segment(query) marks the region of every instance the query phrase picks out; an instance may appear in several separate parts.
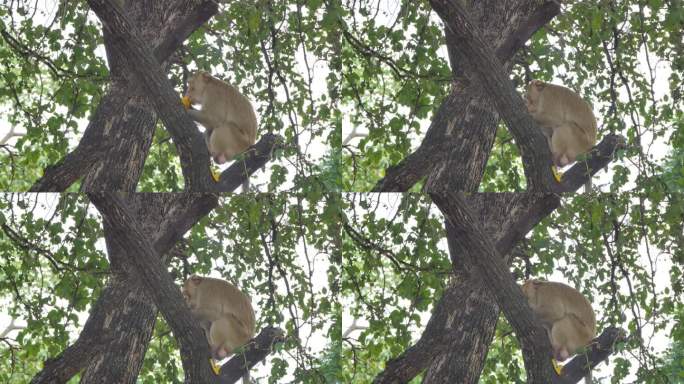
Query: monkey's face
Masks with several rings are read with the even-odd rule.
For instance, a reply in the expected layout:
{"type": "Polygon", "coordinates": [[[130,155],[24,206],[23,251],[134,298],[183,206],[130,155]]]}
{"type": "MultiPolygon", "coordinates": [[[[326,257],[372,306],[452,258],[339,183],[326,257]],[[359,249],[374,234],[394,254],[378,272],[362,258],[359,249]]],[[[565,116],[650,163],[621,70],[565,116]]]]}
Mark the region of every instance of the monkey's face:
{"type": "Polygon", "coordinates": [[[521,289],[524,295],[528,298],[530,297],[531,292],[532,288],[533,290],[531,282],[528,279],[521,287],[521,289]]]}
{"type": "Polygon", "coordinates": [[[540,97],[541,92],[541,88],[539,84],[535,80],[528,85],[525,97],[526,104],[528,111],[532,112],[540,97]]]}
{"type": "Polygon", "coordinates": [[[188,88],[186,94],[192,104],[203,104],[204,100],[205,87],[208,82],[207,76],[210,76],[203,72],[197,72],[193,77],[189,79],[188,84],[188,88]]]}
{"type": "Polygon", "coordinates": [[[192,307],[193,297],[195,297],[197,288],[197,284],[191,279],[187,279],[189,280],[186,280],[181,290],[184,298],[187,303],[192,307]]]}
{"type": "Polygon", "coordinates": [[[525,281],[521,288],[523,292],[523,294],[529,299],[527,300],[533,299],[536,295],[536,291],[537,287],[540,283],[539,281],[534,279],[530,279],[530,280],[525,281]]]}

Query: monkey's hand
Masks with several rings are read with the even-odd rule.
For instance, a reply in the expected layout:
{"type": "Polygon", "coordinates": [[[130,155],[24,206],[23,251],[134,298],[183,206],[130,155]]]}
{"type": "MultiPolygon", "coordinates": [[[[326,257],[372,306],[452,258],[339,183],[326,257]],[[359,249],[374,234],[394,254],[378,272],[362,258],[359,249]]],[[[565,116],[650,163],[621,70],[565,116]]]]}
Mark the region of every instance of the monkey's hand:
{"type": "Polygon", "coordinates": [[[211,357],[210,360],[211,367],[213,371],[216,375],[219,375],[220,370],[220,366],[214,362],[214,361],[211,357]]]}
{"type": "Polygon", "coordinates": [[[189,109],[190,109],[191,103],[190,98],[187,96],[183,96],[181,99],[181,101],[186,110],[189,109]]]}
{"type": "Polygon", "coordinates": [[[553,175],[556,181],[560,183],[561,181],[562,175],[563,174],[559,172],[555,166],[553,166],[551,167],[553,175]]]}

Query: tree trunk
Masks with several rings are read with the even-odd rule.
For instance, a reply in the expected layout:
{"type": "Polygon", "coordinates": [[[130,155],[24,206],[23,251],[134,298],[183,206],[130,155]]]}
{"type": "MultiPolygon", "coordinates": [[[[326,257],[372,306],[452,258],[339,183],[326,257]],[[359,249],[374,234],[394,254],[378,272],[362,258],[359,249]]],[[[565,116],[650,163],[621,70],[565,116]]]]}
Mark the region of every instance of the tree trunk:
{"type": "MultiPolygon", "coordinates": [[[[93,307],[84,328],[77,341],[59,356],[46,362],[44,369],[35,376],[32,383],[53,383],[55,378],[67,379],[85,367],[82,382],[96,382],[135,383],[144,357],[156,319],[157,308],[137,284],[129,279],[117,263],[122,257],[112,254],[111,259],[112,277],[93,307]]],[[[132,194],[127,201],[132,211],[138,214],[138,221],[143,232],[153,243],[156,251],[160,254],[166,254],[181,237],[202,217],[209,213],[217,204],[216,196],[208,194],[191,194],[132,194]]],[[[117,252],[118,247],[112,247],[110,251],[117,252]]]]}

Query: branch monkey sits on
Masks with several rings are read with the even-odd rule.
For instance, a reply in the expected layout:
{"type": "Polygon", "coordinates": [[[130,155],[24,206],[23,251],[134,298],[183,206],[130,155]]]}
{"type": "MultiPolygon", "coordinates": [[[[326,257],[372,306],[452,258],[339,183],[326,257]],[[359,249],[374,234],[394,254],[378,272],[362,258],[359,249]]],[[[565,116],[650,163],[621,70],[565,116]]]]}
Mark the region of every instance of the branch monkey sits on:
{"type": "MultiPolygon", "coordinates": [[[[193,314],[198,320],[204,331],[211,349],[213,359],[219,361],[233,354],[234,350],[250,341],[255,336],[255,315],[249,297],[233,285],[225,280],[194,275],[186,280],[182,288],[183,295],[193,314]]],[[[243,383],[250,383],[248,370],[243,377],[243,383]]],[[[217,375],[220,370],[212,359],[212,367],[217,375]]]]}
{"type": "MultiPolygon", "coordinates": [[[[541,321],[548,334],[553,350],[554,359],[558,361],[564,361],[591,343],[596,336],[596,317],[589,301],[577,290],[567,285],[560,283],[532,279],[525,282],[522,286],[522,290],[531,308],[541,321]]],[[[584,380],[587,384],[591,383],[591,370],[584,380]]],[[[554,367],[558,369],[554,361],[554,367]]]]}
{"type": "Polygon", "coordinates": [[[197,71],[189,80],[186,95],[182,98],[182,102],[190,116],[205,127],[205,139],[209,152],[215,163],[222,164],[232,160],[237,155],[243,152],[256,142],[257,119],[255,112],[249,99],[243,95],[234,87],[202,71],[197,71]],[[201,110],[190,109],[191,104],[201,104],[201,110]]]}
{"type": "MultiPolygon", "coordinates": [[[[552,155],[552,160],[555,167],[561,168],[575,161],[577,156],[589,152],[596,142],[597,128],[597,122],[590,105],[576,93],[568,88],[548,83],[538,80],[532,80],[527,87],[526,105],[529,112],[533,118],[541,127],[547,139],[552,155]]],[[[554,167],[554,174],[559,182],[560,177],[554,167]]]]}

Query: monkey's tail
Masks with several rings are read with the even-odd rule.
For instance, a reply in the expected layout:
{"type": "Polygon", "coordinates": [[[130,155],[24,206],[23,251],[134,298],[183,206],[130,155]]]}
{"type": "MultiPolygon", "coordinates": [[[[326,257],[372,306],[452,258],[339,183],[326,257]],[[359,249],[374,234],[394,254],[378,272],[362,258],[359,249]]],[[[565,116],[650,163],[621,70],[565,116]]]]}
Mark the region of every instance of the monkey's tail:
{"type": "Polygon", "coordinates": [[[585,384],[593,384],[592,373],[590,369],[589,371],[585,376],[584,380],[585,384]]]}

